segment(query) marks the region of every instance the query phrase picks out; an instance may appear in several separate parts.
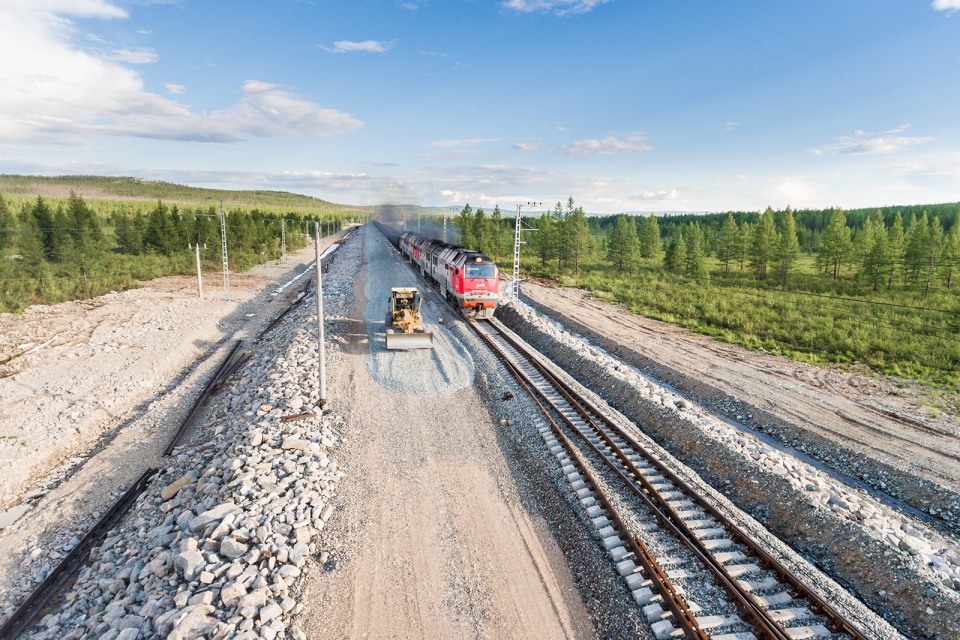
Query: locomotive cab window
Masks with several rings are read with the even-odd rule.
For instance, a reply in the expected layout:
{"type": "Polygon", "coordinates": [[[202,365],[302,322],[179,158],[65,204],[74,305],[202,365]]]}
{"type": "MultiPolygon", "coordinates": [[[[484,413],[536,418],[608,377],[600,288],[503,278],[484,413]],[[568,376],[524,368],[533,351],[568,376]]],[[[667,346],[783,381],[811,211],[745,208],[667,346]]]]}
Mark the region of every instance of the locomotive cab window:
{"type": "Polygon", "coordinates": [[[494,278],[495,268],[492,264],[473,264],[465,266],[465,277],[469,279],[490,279],[494,278]]]}

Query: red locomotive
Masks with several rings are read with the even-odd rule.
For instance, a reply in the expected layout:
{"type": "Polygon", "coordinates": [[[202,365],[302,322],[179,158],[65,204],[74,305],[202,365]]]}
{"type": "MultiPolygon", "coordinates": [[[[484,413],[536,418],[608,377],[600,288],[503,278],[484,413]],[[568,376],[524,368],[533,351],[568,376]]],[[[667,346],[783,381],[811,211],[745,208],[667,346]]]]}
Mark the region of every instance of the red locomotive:
{"type": "Polygon", "coordinates": [[[456,303],[457,307],[468,317],[489,318],[493,316],[499,297],[499,272],[494,262],[486,255],[463,247],[428,238],[412,232],[405,232],[399,236],[398,246],[401,252],[417,265],[424,276],[435,282],[446,298],[456,303]]]}

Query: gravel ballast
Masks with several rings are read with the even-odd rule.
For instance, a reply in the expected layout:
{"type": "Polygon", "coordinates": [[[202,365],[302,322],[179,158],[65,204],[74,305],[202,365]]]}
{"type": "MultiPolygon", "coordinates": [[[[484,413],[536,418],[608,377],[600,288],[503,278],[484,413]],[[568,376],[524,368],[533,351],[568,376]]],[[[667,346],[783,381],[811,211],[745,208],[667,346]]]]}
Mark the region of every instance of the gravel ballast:
{"type": "Polygon", "coordinates": [[[842,486],[825,475],[739,431],[573,335],[527,308],[515,309],[504,307],[497,313],[511,327],[579,379],[592,381],[590,386],[633,421],[644,426],[646,432],[704,478],[834,576],[909,635],[950,638],[957,635],[958,598],[953,581],[958,560],[956,543],[877,503],[867,495],[842,486]],[[704,447],[704,438],[714,444],[704,447]]]}

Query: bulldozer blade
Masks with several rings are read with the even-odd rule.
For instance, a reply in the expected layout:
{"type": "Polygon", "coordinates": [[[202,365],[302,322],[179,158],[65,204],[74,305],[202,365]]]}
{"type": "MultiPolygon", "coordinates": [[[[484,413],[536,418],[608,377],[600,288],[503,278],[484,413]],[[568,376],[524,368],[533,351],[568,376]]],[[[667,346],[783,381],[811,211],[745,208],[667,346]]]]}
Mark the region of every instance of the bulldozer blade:
{"type": "Polygon", "coordinates": [[[386,349],[391,350],[424,349],[433,349],[433,333],[414,333],[410,334],[398,333],[386,333],[386,349]]]}

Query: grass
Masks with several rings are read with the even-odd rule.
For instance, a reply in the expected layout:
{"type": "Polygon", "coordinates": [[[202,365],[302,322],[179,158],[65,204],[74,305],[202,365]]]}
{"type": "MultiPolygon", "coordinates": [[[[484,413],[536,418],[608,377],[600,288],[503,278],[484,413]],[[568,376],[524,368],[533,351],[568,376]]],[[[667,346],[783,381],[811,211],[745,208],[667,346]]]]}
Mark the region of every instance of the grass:
{"type": "Polygon", "coordinates": [[[850,280],[836,282],[816,273],[812,257],[805,257],[787,291],[758,283],[740,270],[725,276],[717,264],[711,264],[711,279],[701,281],[665,273],[651,265],[644,265],[631,274],[620,274],[596,258],[587,261],[579,276],[540,269],[538,261],[524,262],[525,272],[553,279],[561,285],[588,289],[599,299],[615,302],[640,315],[675,324],[718,340],[789,357],[810,364],[866,365],[870,370],[920,381],[955,392],[960,380],[960,294],[957,290],[938,289],[923,297],[922,291],[895,287],[893,292],[864,291],[863,285],[850,280]],[[943,312],[907,307],[922,307],[947,310],[943,312]]]}

